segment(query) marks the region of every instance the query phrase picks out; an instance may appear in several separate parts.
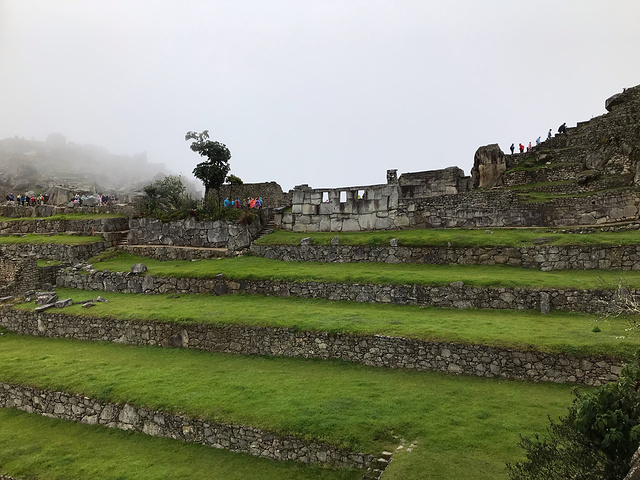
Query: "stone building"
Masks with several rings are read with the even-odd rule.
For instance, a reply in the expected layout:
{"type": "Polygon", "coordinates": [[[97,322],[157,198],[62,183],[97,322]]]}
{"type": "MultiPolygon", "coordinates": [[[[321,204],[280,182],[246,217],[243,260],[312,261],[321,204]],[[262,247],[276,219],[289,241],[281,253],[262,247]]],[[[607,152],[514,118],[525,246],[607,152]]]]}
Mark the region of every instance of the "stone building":
{"type": "Polygon", "coordinates": [[[387,171],[387,184],[326,189],[314,189],[306,185],[296,186],[292,193],[290,209],[277,214],[274,222],[284,229],[300,232],[333,231],[391,230],[409,228],[552,226],[592,225],[638,220],[640,204],[640,118],[640,85],[613,96],[605,101],[606,113],[567,130],[521,154],[505,155],[497,144],[480,147],[475,154],[471,176],[466,176],[460,168],[454,167],[438,170],[403,174],[398,178],[396,169],[387,171]]]}

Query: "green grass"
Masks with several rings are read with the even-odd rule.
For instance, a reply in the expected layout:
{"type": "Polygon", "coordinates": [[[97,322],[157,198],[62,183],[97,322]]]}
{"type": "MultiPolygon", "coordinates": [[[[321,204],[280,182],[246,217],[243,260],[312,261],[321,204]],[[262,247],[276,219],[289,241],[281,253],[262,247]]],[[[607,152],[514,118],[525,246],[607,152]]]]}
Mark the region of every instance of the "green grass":
{"type": "Polygon", "coordinates": [[[505,462],[519,460],[518,434],[530,435],[544,430],[548,415],[557,416],[565,412],[571,397],[569,386],[483,379],[434,373],[372,368],[340,362],[214,354],[195,351],[28,337],[5,334],[0,337],[0,381],[84,394],[105,401],[128,402],[141,406],[192,415],[212,420],[250,425],[283,434],[294,434],[359,450],[375,452],[398,444],[394,435],[419,443],[414,452],[400,456],[394,462],[390,478],[417,479],[429,478],[450,479],[468,478],[469,472],[477,479],[505,478],[505,462]]]}
{"type": "Polygon", "coordinates": [[[279,462],[173,440],[150,437],[146,435],[52,419],[8,409],[0,409],[0,472],[22,479],[57,480],[89,479],[96,480],[164,480],[168,478],[179,480],[267,480],[280,479],[303,480],[359,480],[363,473],[353,470],[335,470],[289,462],[279,462]]]}
{"type": "Polygon", "coordinates": [[[543,203],[553,199],[566,198],[580,198],[587,197],[608,192],[624,190],[628,189],[630,187],[617,187],[606,189],[575,193],[561,194],[556,194],[541,192],[534,192],[518,194],[520,201],[527,203],[543,203]]]}
{"type": "Polygon", "coordinates": [[[92,220],[110,218],[126,218],[126,215],[118,213],[73,213],[69,214],[61,214],[48,217],[0,217],[0,222],[22,221],[51,220],[92,220]]]}
{"type": "Polygon", "coordinates": [[[553,245],[595,245],[602,246],[625,245],[640,245],[640,231],[600,232],[586,234],[567,233],[572,229],[529,228],[511,229],[494,228],[496,229],[436,229],[366,232],[341,232],[297,233],[278,230],[257,240],[256,245],[299,245],[302,238],[311,237],[313,245],[329,245],[333,236],[338,236],[340,245],[369,246],[388,246],[391,239],[397,238],[399,246],[420,247],[446,246],[457,247],[523,247],[535,245],[534,239],[547,239],[540,244],[553,245]]]}
{"type": "Polygon", "coordinates": [[[535,157],[531,157],[523,161],[521,165],[505,171],[505,174],[507,174],[519,171],[534,171],[544,169],[549,169],[564,168],[576,165],[580,165],[580,162],[567,162],[545,163],[535,163],[535,157]]]}
{"type": "Polygon", "coordinates": [[[41,259],[37,260],[37,266],[40,267],[52,266],[57,265],[61,265],[63,261],[57,260],[44,260],[41,259]]]}
{"type": "MultiPolygon", "coordinates": [[[[71,298],[75,301],[89,300],[99,294],[110,301],[88,309],[75,305],[64,309],[63,313],[121,319],[223,325],[261,326],[292,328],[304,331],[320,331],[369,335],[379,334],[431,341],[445,341],[557,353],[562,352],[583,356],[605,354],[631,358],[640,346],[640,335],[621,339],[630,323],[626,318],[600,318],[594,315],[556,311],[546,315],[533,311],[494,310],[478,309],[465,310],[323,300],[239,295],[212,296],[208,295],[151,295],[95,292],[58,288],[57,292],[60,298],[71,298]],[[601,329],[599,333],[592,332],[595,326],[601,329]]],[[[33,309],[33,303],[15,307],[27,310],[33,309]]],[[[55,309],[46,312],[59,312],[55,309]]]]}
{"type": "Polygon", "coordinates": [[[546,272],[534,269],[502,266],[359,263],[288,262],[251,256],[193,261],[160,261],[144,257],[118,253],[110,259],[93,263],[95,269],[128,272],[134,263],[144,263],[148,268],[147,274],[157,277],[177,277],[209,278],[221,274],[231,279],[244,280],[265,280],[297,282],[421,285],[447,285],[455,281],[463,281],[466,286],[548,288],[604,289],[616,289],[620,282],[631,288],[640,288],[640,271],[584,270],[558,270],[546,272]]]}
{"type": "Polygon", "coordinates": [[[60,234],[56,235],[28,234],[22,235],[0,236],[0,244],[51,244],[74,245],[83,245],[105,241],[101,236],[89,236],[67,235],[60,234]]]}

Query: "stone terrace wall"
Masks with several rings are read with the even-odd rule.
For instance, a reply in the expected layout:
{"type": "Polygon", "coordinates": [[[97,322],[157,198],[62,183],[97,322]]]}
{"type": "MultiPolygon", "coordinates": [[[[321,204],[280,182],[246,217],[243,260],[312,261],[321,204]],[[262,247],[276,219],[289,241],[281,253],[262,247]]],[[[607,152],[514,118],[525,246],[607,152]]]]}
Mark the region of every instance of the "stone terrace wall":
{"type": "Polygon", "coordinates": [[[9,202],[0,206],[0,216],[12,218],[29,217],[35,217],[39,218],[76,213],[84,213],[82,214],[97,213],[101,214],[110,213],[122,214],[126,216],[132,216],[136,213],[134,207],[130,205],[119,204],[90,207],[84,206],[83,207],[77,206],[72,207],[64,206],[45,205],[27,206],[19,206],[9,202]]]}
{"type": "Polygon", "coordinates": [[[564,354],[554,354],[457,343],[433,342],[379,335],[369,336],[309,331],[281,328],[234,326],[219,326],[203,324],[180,324],[161,322],[131,321],[9,309],[3,309],[0,318],[0,326],[19,334],[132,344],[187,348],[226,353],[328,359],[337,359],[371,366],[418,370],[431,370],[455,374],[580,384],[599,385],[616,379],[621,370],[623,361],[613,357],[580,357],[564,354]]]}
{"type": "MultiPolygon", "coordinates": [[[[598,290],[468,287],[461,282],[454,282],[446,286],[337,284],[316,282],[296,283],[264,280],[256,281],[226,279],[221,275],[211,278],[162,278],[145,275],[139,276],[126,272],[97,271],[85,274],[72,270],[59,272],[56,286],[113,292],[159,294],[174,293],[207,293],[219,295],[241,293],[275,296],[293,296],[305,298],[323,298],[331,300],[345,300],[366,303],[388,303],[400,305],[434,306],[463,309],[472,308],[515,309],[539,309],[545,312],[551,309],[592,313],[610,312],[618,298],[616,290],[598,290]]],[[[633,290],[630,294],[637,295],[640,291],[633,290]]]]}
{"type": "Polygon", "coordinates": [[[134,218],[129,221],[128,243],[132,245],[160,245],[217,248],[226,246],[230,251],[249,247],[253,238],[255,238],[262,228],[262,222],[258,216],[251,224],[243,224],[236,222],[212,221],[197,221],[193,219],[180,220],[171,222],[163,222],[157,219],[149,218],[134,218]]]}
{"type": "Polygon", "coordinates": [[[560,197],[537,203],[521,202],[516,192],[500,190],[480,190],[436,196],[401,197],[396,184],[368,187],[374,189],[369,197],[354,199],[357,186],[344,189],[348,194],[346,203],[336,200],[339,190],[329,191],[329,203],[320,203],[323,190],[301,189],[298,194],[294,191],[292,211],[275,215],[275,222],[284,229],[299,232],[335,231],[395,230],[407,228],[488,228],[501,227],[598,225],[607,223],[638,220],[640,209],[640,190],[636,187],[621,191],[609,191],[581,197],[560,197]],[[378,192],[374,187],[386,190],[378,192]]]}
{"type": "Polygon", "coordinates": [[[77,245],[43,244],[0,244],[0,251],[10,256],[21,256],[33,254],[37,259],[55,260],[59,260],[65,263],[75,263],[79,261],[87,259],[98,254],[111,247],[111,242],[96,242],[91,244],[77,245]]]}
{"type": "Polygon", "coordinates": [[[491,265],[505,265],[539,269],[543,271],[571,269],[586,270],[596,269],[633,270],[640,270],[640,245],[603,247],[599,246],[552,246],[544,245],[529,247],[379,247],[360,246],[276,245],[260,245],[252,244],[250,248],[253,254],[267,258],[288,261],[306,261],[340,263],[365,262],[400,263],[418,263],[442,265],[458,264],[491,265]]]}
{"type": "Polygon", "coordinates": [[[39,274],[35,257],[12,258],[4,253],[0,253],[0,296],[6,296],[20,294],[36,287],[39,283],[39,274]]]}
{"type": "Polygon", "coordinates": [[[124,430],[132,430],[154,436],[181,440],[277,460],[290,460],[306,463],[315,463],[364,468],[374,459],[372,455],[341,450],[331,445],[314,442],[291,436],[281,436],[253,427],[212,422],[192,417],[139,407],[129,404],[119,404],[103,402],[89,397],[4,383],[0,383],[0,407],[13,408],[31,413],[36,413],[50,417],[90,424],[97,424],[124,430]]]}
{"type": "Polygon", "coordinates": [[[107,232],[117,232],[129,230],[129,220],[126,218],[106,218],[90,220],[50,220],[39,218],[34,220],[17,220],[0,222],[0,235],[21,234],[64,234],[72,232],[81,235],[102,235],[107,232]]]}

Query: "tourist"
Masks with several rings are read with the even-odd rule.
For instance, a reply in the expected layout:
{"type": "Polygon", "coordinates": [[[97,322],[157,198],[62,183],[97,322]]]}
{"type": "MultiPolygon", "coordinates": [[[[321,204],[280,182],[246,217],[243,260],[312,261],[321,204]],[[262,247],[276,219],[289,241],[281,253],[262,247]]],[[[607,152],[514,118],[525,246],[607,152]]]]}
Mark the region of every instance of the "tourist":
{"type": "Polygon", "coordinates": [[[231,202],[228,197],[226,198],[225,199],[223,203],[225,208],[226,207],[228,208],[231,207],[231,202]]]}
{"type": "MultiPolygon", "coordinates": [[[[511,154],[513,155],[514,154],[515,146],[513,142],[510,147],[511,154]]],[[[328,199],[327,200],[328,202],[328,199]]]]}
{"type": "Polygon", "coordinates": [[[558,133],[562,134],[566,134],[566,123],[563,123],[558,129],[558,133]]]}
{"type": "Polygon", "coordinates": [[[255,199],[252,197],[251,196],[249,203],[249,208],[251,209],[255,208],[255,199]]]}
{"type": "Polygon", "coordinates": [[[525,148],[523,144],[521,143],[519,143],[519,152],[522,153],[524,152],[524,148],[525,148]]]}
{"type": "Polygon", "coordinates": [[[536,140],[536,146],[540,144],[541,142],[541,137],[539,136],[536,140]]]}
{"type": "Polygon", "coordinates": [[[550,140],[552,137],[552,131],[550,128],[548,132],[547,140],[550,140]]]}

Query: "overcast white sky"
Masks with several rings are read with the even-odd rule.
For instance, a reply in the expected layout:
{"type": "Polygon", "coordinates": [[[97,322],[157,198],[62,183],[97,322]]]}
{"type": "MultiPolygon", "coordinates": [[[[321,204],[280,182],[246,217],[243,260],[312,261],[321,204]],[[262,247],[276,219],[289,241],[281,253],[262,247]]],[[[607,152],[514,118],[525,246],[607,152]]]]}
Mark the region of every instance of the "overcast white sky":
{"type": "Polygon", "coordinates": [[[102,145],[115,154],[133,154],[146,151],[150,162],[163,162],[176,173],[188,174],[202,158],[190,150],[183,137],[188,130],[209,130],[212,138],[226,144],[232,152],[231,172],[247,182],[276,181],[286,190],[304,182],[315,188],[386,183],[386,169],[397,168],[399,173],[436,169],[457,165],[469,173],[477,147],[498,142],[505,152],[513,141],[526,143],[567,121],[568,126],[604,113],[604,99],[626,87],[640,84],[640,0],[565,0],[561,1],[461,0],[0,0],[0,138],[19,136],[44,140],[49,133],[59,132],[75,143],[102,145]]]}

